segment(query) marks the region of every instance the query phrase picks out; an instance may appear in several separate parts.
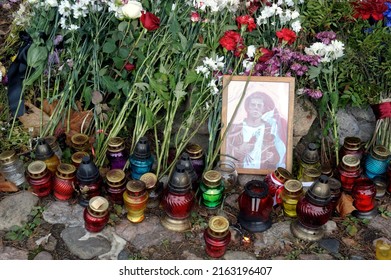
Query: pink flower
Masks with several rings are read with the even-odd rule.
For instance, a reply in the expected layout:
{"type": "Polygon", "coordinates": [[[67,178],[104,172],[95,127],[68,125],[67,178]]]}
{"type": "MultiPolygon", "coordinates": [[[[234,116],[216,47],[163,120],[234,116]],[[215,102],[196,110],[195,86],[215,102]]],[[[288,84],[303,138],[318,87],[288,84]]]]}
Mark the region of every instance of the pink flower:
{"type": "Polygon", "coordinates": [[[199,22],[201,19],[200,15],[196,12],[194,11],[191,12],[191,16],[190,18],[192,22],[199,22]]]}

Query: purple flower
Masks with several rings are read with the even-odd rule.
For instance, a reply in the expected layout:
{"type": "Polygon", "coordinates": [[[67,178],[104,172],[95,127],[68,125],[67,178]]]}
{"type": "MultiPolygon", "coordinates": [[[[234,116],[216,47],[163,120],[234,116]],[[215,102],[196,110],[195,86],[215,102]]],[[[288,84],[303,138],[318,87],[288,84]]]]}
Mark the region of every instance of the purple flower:
{"type": "Polygon", "coordinates": [[[4,86],[7,86],[8,84],[8,77],[6,74],[2,79],[2,81],[1,81],[4,86]]]}
{"type": "Polygon", "coordinates": [[[323,95],[323,93],[318,89],[313,89],[305,88],[303,91],[303,93],[315,99],[320,99],[323,95]]]}
{"type": "Polygon", "coordinates": [[[57,35],[54,39],[53,41],[54,45],[55,46],[59,45],[63,40],[63,36],[61,35],[57,35]]]}
{"type": "Polygon", "coordinates": [[[323,43],[327,45],[329,45],[330,44],[332,40],[336,39],[336,33],[332,31],[324,31],[317,33],[315,37],[321,41],[323,43]]]}

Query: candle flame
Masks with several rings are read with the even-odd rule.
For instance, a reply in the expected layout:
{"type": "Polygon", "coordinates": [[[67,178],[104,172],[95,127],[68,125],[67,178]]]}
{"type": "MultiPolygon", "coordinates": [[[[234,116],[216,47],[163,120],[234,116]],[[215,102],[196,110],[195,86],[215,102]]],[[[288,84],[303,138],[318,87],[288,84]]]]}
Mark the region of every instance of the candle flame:
{"type": "Polygon", "coordinates": [[[243,242],[247,244],[251,242],[249,241],[251,241],[249,237],[245,236],[243,236],[243,242]]]}

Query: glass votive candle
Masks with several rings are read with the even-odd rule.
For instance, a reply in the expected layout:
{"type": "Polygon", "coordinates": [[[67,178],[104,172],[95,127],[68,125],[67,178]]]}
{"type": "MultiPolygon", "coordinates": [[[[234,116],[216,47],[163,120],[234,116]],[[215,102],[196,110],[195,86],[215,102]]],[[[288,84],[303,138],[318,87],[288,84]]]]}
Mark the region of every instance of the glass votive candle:
{"type": "Polygon", "coordinates": [[[15,152],[16,151],[8,150],[10,151],[5,151],[0,154],[0,171],[8,181],[13,182],[16,186],[20,186],[26,182],[24,165],[22,160],[18,158],[15,152]]]}
{"type": "Polygon", "coordinates": [[[203,176],[203,179],[200,185],[201,197],[201,201],[204,206],[210,209],[215,209],[221,205],[224,191],[224,185],[222,184],[220,171],[212,170],[206,171],[203,176]]]}
{"type": "Polygon", "coordinates": [[[125,144],[123,139],[119,137],[113,137],[109,139],[108,144],[106,155],[109,161],[110,169],[123,169],[126,164],[129,157],[128,153],[125,149],[125,144]]]}
{"type": "Polygon", "coordinates": [[[283,209],[284,214],[289,217],[295,217],[297,216],[296,209],[297,204],[299,200],[304,194],[303,188],[301,182],[295,179],[290,179],[285,182],[281,192],[281,197],[283,209]]]}
{"type": "Polygon", "coordinates": [[[270,173],[265,176],[264,181],[268,186],[270,196],[274,198],[275,202],[275,205],[277,202],[276,193],[278,189],[282,189],[284,187],[284,183],[288,180],[293,178],[292,174],[287,170],[285,168],[279,167],[274,171],[274,172],[270,173]]]}
{"type": "Polygon", "coordinates": [[[356,179],[360,177],[362,173],[362,170],[360,166],[360,160],[357,156],[353,155],[345,155],[342,159],[338,167],[338,173],[339,179],[341,183],[342,190],[347,193],[351,193],[353,187],[356,180],[356,179]]]}
{"type": "Polygon", "coordinates": [[[231,234],[229,228],[229,221],[225,217],[221,216],[214,216],[209,219],[208,228],[204,232],[204,238],[206,247],[205,248],[206,252],[210,257],[215,258],[220,258],[225,254],[227,247],[230,242],[231,238],[231,234]]]}
{"type": "Polygon", "coordinates": [[[81,133],[75,133],[71,138],[71,147],[74,153],[79,151],[83,151],[87,152],[90,150],[89,137],[88,135],[81,133]]]}
{"type": "Polygon", "coordinates": [[[382,175],[386,173],[387,172],[387,168],[389,164],[389,158],[390,154],[389,150],[385,147],[381,145],[377,145],[373,147],[371,151],[367,156],[365,160],[365,173],[367,177],[371,179],[378,175],[382,175]]]}
{"type": "Polygon", "coordinates": [[[146,189],[146,186],[144,182],[140,180],[129,180],[126,185],[126,190],[123,194],[124,203],[127,210],[127,218],[130,222],[135,223],[139,223],[143,221],[145,217],[144,213],[145,211],[148,198],[148,193],[146,189]]]}
{"type": "Polygon", "coordinates": [[[99,232],[103,230],[109,220],[109,210],[108,212],[109,203],[107,199],[101,196],[95,196],[89,200],[89,205],[84,209],[83,216],[85,223],[85,227],[87,231],[94,232],[99,232]]]}
{"type": "Polygon", "coordinates": [[[124,201],[123,198],[123,194],[125,191],[126,187],[126,183],[125,172],[121,169],[111,169],[106,173],[106,177],[105,184],[107,196],[112,203],[116,204],[123,205],[124,201]]]}
{"type": "Polygon", "coordinates": [[[203,149],[199,144],[193,143],[189,143],[186,147],[186,151],[188,154],[191,160],[194,169],[198,177],[198,181],[202,179],[202,175],[204,171],[205,167],[205,157],[203,149]]]}
{"type": "Polygon", "coordinates": [[[385,196],[387,187],[387,178],[384,176],[376,176],[372,179],[376,189],[376,198],[379,199],[385,196]]]}
{"type": "Polygon", "coordinates": [[[238,178],[238,174],[235,163],[234,161],[228,159],[224,159],[219,161],[214,169],[214,170],[218,171],[221,175],[222,181],[224,185],[225,189],[226,192],[230,191],[235,188],[238,178]]]}
{"type": "Polygon", "coordinates": [[[375,241],[376,255],[376,259],[379,260],[391,260],[391,241],[390,241],[387,239],[379,239],[375,241]]]}
{"type": "Polygon", "coordinates": [[[26,177],[28,182],[32,188],[34,193],[39,197],[43,197],[48,196],[51,192],[53,188],[53,178],[52,174],[48,169],[44,161],[38,161],[34,161],[29,164],[26,171],[26,177]]]}
{"type": "Polygon", "coordinates": [[[362,217],[371,218],[377,213],[375,195],[376,197],[376,188],[372,180],[368,178],[358,178],[355,182],[352,191],[353,205],[357,210],[354,211],[353,215],[361,218],[362,217]]]}
{"type": "Polygon", "coordinates": [[[54,184],[53,193],[56,198],[60,200],[66,200],[70,199],[73,195],[75,191],[74,189],[74,185],[76,173],[76,168],[74,165],[65,163],[61,163],[61,164],[57,166],[57,171],[54,178],[54,184]]]}

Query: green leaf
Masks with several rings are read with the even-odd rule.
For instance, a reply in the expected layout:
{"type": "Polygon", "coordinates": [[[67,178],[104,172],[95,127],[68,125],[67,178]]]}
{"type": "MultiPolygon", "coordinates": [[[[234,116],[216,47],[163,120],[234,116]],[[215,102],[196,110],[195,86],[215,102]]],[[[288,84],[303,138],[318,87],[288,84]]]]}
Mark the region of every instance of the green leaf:
{"type": "Polygon", "coordinates": [[[41,66],[42,63],[46,62],[48,56],[48,52],[46,48],[46,47],[36,45],[34,42],[30,47],[27,54],[27,64],[31,67],[35,68],[41,66]]]}
{"type": "Polygon", "coordinates": [[[118,30],[122,32],[126,31],[126,30],[128,27],[129,23],[126,21],[122,21],[118,26],[118,30]]]}
{"type": "Polygon", "coordinates": [[[85,102],[84,101],[85,105],[85,108],[88,108],[90,106],[92,99],[92,88],[88,87],[86,87],[83,92],[83,98],[85,102]]]}
{"type": "Polygon", "coordinates": [[[128,58],[129,53],[129,49],[127,48],[120,48],[118,52],[119,56],[120,57],[126,59],[128,58]]]}
{"type": "Polygon", "coordinates": [[[117,47],[113,41],[109,41],[105,43],[104,43],[103,47],[103,51],[104,53],[108,53],[109,54],[114,52],[117,48],[117,47]]]}
{"type": "Polygon", "coordinates": [[[196,72],[196,71],[193,70],[188,72],[186,78],[185,77],[185,82],[186,84],[190,84],[197,81],[200,77],[196,72]]]}
{"type": "Polygon", "coordinates": [[[175,91],[174,89],[174,93],[177,99],[179,99],[183,98],[187,93],[182,89],[184,89],[183,84],[183,82],[181,81],[179,81],[176,86],[175,91]]]}
{"type": "Polygon", "coordinates": [[[358,230],[357,230],[356,226],[352,225],[348,225],[346,229],[349,235],[351,236],[355,236],[357,234],[358,230]]]}
{"type": "Polygon", "coordinates": [[[186,51],[188,42],[187,38],[180,32],[178,34],[181,41],[181,43],[182,51],[186,51]]]}
{"type": "Polygon", "coordinates": [[[40,65],[34,69],[33,73],[26,79],[22,82],[27,86],[29,86],[33,84],[42,74],[44,70],[44,64],[42,64],[40,65]]]}
{"type": "Polygon", "coordinates": [[[318,77],[321,72],[321,67],[310,66],[308,72],[307,72],[309,76],[309,79],[313,79],[317,77],[318,77]]]}

